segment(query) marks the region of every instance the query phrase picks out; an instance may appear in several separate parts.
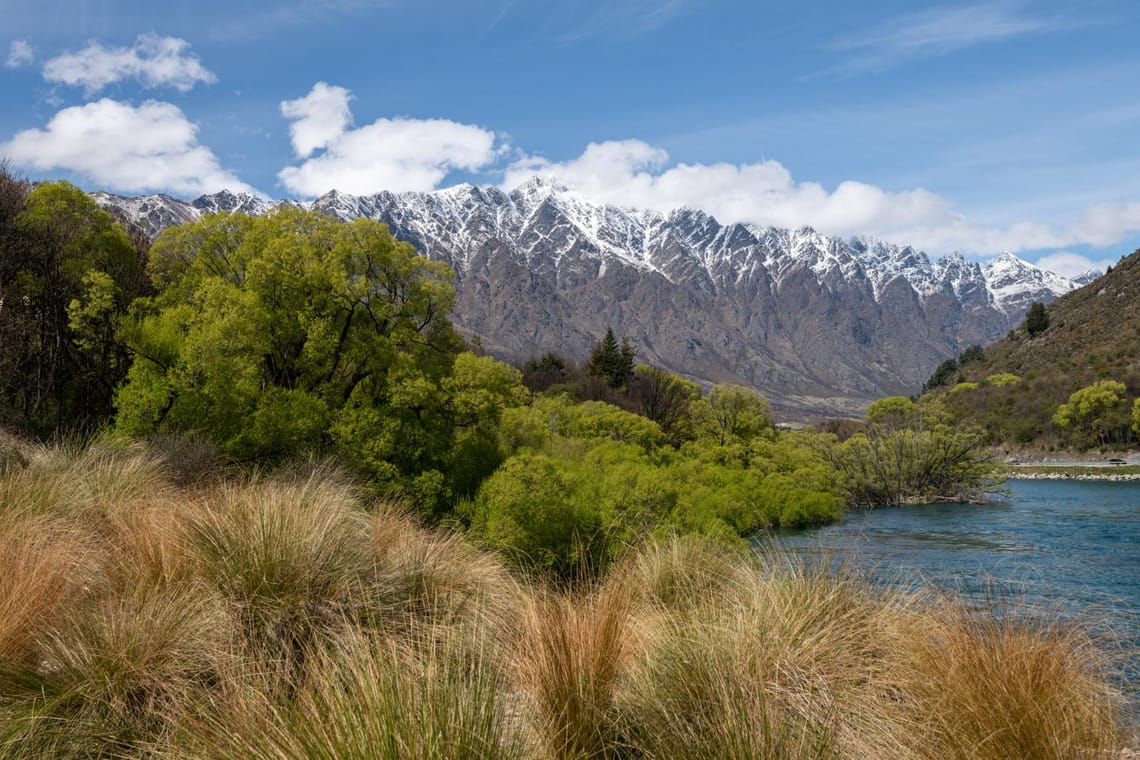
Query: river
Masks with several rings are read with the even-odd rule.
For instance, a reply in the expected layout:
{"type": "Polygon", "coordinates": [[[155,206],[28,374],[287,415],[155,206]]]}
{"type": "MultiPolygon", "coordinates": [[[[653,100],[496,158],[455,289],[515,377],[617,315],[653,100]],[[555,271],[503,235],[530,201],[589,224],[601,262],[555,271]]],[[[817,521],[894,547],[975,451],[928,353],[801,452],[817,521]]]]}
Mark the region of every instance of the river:
{"type": "MultiPolygon", "coordinates": [[[[1073,617],[1133,652],[1140,652],[1140,483],[1054,480],[1009,481],[1010,494],[983,505],[938,504],[850,512],[837,524],[815,529],[777,532],[770,539],[787,551],[813,559],[824,555],[856,564],[878,582],[922,583],[957,591],[983,605],[995,599],[1019,610],[1034,609],[1053,616],[1073,617]]],[[[1140,707],[1140,658],[1136,656],[1126,675],[1134,704],[1140,707]]]]}

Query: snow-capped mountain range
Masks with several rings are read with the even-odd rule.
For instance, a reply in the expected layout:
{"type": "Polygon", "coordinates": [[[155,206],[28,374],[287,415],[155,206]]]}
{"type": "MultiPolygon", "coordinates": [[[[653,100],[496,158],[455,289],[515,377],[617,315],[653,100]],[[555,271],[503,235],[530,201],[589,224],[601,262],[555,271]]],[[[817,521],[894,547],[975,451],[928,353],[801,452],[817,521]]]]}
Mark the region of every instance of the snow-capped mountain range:
{"type": "Polygon", "coordinates": [[[93,192],[97,202],[138,223],[148,234],[216,212],[267,213],[283,203],[316,209],[346,221],[362,217],[384,221],[395,235],[429,256],[446,262],[456,271],[456,323],[504,358],[519,360],[553,350],[581,359],[609,325],[630,338],[644,360],[705,382],[735,381],[758,387],[779,407],[804,411],[852,411],[882,394],[915,392],[937,364],[972,344],[993,341],[1017,324],[1032,301],[1047,302],[1099,276],[1095,271],[1070,281],[1005,253],[983,266],[956,253],[933,261],[918,250],[869,238],[839,239],[805,228],[794,230],[722,223],[699,210],[681,209],[667,214],[596,204],[567,188],[537,177],[511,191],[463,185],[428,193],[409,192],[354,196],[333,191],[311,202],[271,201],[253,195],[222,192],[187,202],[162,195],[129,198],[93,192]]]}

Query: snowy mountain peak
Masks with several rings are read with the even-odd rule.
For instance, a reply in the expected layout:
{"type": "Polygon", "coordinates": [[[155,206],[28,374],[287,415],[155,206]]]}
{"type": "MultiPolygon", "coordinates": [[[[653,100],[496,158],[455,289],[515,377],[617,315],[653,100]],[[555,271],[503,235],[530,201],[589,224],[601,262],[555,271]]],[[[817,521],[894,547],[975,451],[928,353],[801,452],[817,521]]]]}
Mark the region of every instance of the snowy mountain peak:
{"type": "Polygon", "coordinates": [[[1076,288],[1076,284],[1052,272],[1040,269],[1008,252],[1003,252],[986,265],[983,269],[988,289],[998,307],[1007,313],[1022,310],[1035,301],[1049,301],[1076,288]]]}
{"type": "MultiPolygon", "coordinates": [[[[844,239],[826,236],[808,225],[792,230],[741,224],[723,225],[700,209],[680,208],[667,214],[598,204],[548,177],[537,175],[509,191],[464,184],[430,192],[378,193],[367,197],[332,190],[310,203],[295,203],[347,220],[363,217],[385,221],[395,233],[430,255],[447,250],[451,265],[464,272],[475,254],[487,246],[508,245],[527,265],[557,266],[570,251],[598,262],[598,277],[611,259],[672,280],[700,271],[714,282],[734,282],[769,277],[777,290],[785,279],[801,271],[810,272],[821,286],[831,288],[864,280],[877,301],[899,279],[923,300],[945,293],[976,308],[988,306],[1013,315],[1034,300],[1051,300],[1081,284],[1042,270],[1006,251],[983,267],[956,252],[932,262],[923,251],[870,238],[844,239]]],[[[153,235],[169,226],[191,221],[206,213],[240,212],[260,215],[289,200],[276,203],[252,194],[223,191],[187,203],[163,195],[126,198],[98,192],[92,195],[101,205],[118,209],[153,235]]]]}
{"type": "Polygon", "coordinates": [[[227,190],[223,190],[217,193],[202,195],[190,204],[204,214],[213,213],[230,213],[237,212],[258,215],[266,213],[279,204],[268,200],[261,196],[249,192],[233,193],[227,190]]]}
{"type": "Polygon", "coordinates": [[[1098,279],[1105,274],[1105,273],[1097,269],[1091,269],[1083,272],[1070,280],[1078,287],[1086,285],[1098,279]]]}

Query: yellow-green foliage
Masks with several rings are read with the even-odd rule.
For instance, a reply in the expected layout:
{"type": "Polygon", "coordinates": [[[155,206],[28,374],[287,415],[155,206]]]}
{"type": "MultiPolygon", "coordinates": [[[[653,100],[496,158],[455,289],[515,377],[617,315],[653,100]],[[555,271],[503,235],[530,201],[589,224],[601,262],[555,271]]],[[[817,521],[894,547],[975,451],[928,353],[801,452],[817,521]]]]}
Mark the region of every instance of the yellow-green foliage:
{"type": "Polygon", "coordinates": [[[1015,374],[1007,372],[1003,372],[987,375],[984,381],[987,386],[1000,387],[1015,385],[1021,382],[1021,378],[1015,374]]]}
{"type": "Polygon", "coordinates": [[[695,415],[700,436],[714,440],[721,446],[736,441],[749,441],[773,428],[771,410],[766,400],[753,389],[731,384],[719,384],[710,389],[708,396],[695,402],[695,415]]]}
{"type": "MultiPolygon", "coordinates": [[[[589,583],[562,590],[518,581],[495,559],[452,535],[429,533],[391,505],[369,503],[352,481],[325,464],[298,463],[272,475],[205,478],[206,484],[181,489],[168,480],[162,458],[137,446],[103,443],[91,449],[23,447],[21,460],[0,472],[0,722],[0,756],[20,758],[323,758],[362,757],[553,758],[571,757],[704,758],[1039,758],[1108,757],[1125,745],[1124,720],[1105,657],[1077,627],[988,612],[950,598],[880,589],[843,568],[812,566],[699,537],[647,540],[589,583]]],[[[753,450],[759,482],[790,467],[813,471],[805,440],[776,438],[753,450]]],[[[580,454],[582,469],[606,462],[618,471],[648,456],[639,446],[610,441],[580,454]]],[[[626,492],[648,503],[662,486],[650,472],[629,470],[639,482],[626,492]]]]}
{"type": "Polygon", "coordinates": [[[192,431],[205,435],[238,459],[264,461],[311,452],[335,453],[389,494],[400,494],[431,514],[448,510],[455,496],[467,494],[499,463],[494,441],[500,409],[526,401],[519,372],[492,359],[460,353],[460,343],[447,317],[453,302],[450,270],[393,238],[381,223],[362,219],[347,225],[320,213],[285,209],[267,216],[218,215],[165,231],[154,244],[149,270],[160,292],[152,298],[136,300],[123,335],[137,357],[117,397],[117,428],[132,435],[192,431]]]}
{"type": "Polygon", "coordinates": [[[821,523],[837,520],[844,501],[844,484],[812,435],[776,432],[764,419],[754,394],[738,394],[735,421],[728,421],[728,403],[721,403],[725,424],[708,424],[705,436],[676,450],[666,444],[656,423],[601,402],[574,404],[565,398],[539,398],[529,407],[503,412],[503,441],[516,452],[484,482],[473,500],[461,507],[475,539],[510,556],[521,565],[536,566],[563,578],[599,571],[647,535],[692,532],[714,535],[731,542],[763,528],[821,523]]]}
{"type": "Polygon", "coordinates": [[[1062,428],[1074,430],[1083,435],[1088,442],[1105,443],[1128,427],[1127,389],[1124,384],[1113,380],[1102,380],[1071,393],[1068,403],[1059,406],[1053,417],[1053,422],[1062,428]]]}
{"type": "Polygon", "coordinates": [[[911,416],[914,412],[915,408],[914,402],[903,396],[893,396],[879,399],[869,404],[864,417],[865,421],[872,424],[904,420],[911,416]]]}
{"type": "Polygon", "coordinates": [[[970,382],[961,382],[952,387],[947,393],[952,396],[977,390],[980,386],[980,383],[970,382]]]}

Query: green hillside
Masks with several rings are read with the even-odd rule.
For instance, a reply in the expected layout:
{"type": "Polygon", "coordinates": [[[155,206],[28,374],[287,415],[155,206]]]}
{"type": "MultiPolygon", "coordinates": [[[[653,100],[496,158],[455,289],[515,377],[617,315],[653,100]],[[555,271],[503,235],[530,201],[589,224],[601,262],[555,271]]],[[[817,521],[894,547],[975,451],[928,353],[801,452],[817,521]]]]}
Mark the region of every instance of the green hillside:
{"type": "Polygon", "coordinates": [[[942,366],[928,384],[928,394],[943,396],[950,409],[984,425],[992,442],[1024,448],[1121,449],[1136,443],[1136,434],[1131,428],[1131,410],[1140,391],[1140,250],[1124,257],[1101,278],[1045,307],[1046,325],[1031,332],[1025,323],[982,352],[968,351],[954,367],[942,366]],[[1089,387],[1096,389],[1074,399],[1071,395],[1089,387]],[[1058,410],[1070,403],[1058,420],[1058,410]]]}

